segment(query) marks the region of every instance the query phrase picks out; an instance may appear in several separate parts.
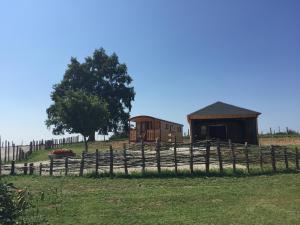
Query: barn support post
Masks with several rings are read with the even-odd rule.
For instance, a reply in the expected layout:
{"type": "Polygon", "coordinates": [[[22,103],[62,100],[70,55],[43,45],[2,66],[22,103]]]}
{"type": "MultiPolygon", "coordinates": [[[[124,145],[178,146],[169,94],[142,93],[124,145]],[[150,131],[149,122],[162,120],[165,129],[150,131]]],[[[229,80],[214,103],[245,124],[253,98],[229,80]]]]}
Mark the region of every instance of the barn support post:
{"type": "Polygon", "coordinates": [[[13,159],[11,162],[11,168],[10,175],[15,175],[15,162],[13,159]]]}
{"type": "Polygon", "coordinates": [[[219,165],[219,170],[222,175],[223,173],[223,168],[222,155],[221,150],[220,141],[218,138],[217,143],[217,150],[219,165]]]}
{"type": "Polygon", "coordinates": [[[110,145],[110,169],[109,174],[110,172],[110,177],[113,178],[114,173],[113,169],[114,163],[114,158],[112,145],[110,145]]]}
{"type": "Polygon", "coordinates": [[[175,135],[174,144],[174,163],[175,171],[175,175],[178,175],[178,171],[177,158],[177,140],[175,135]]]}
{"type": "Polygon", "coordinates": [[[128,176],[128,172],[127,159],[126,145],[124,142],[123,147],[123,151],[124,165],[124,171],[126,176],[128,176]]]}
{"type": "Polygon", "coordinates": [[[194,172],[194,157],[193,146],[193,142],[191,142],[190,145],[190,173],[193,174],[194,172]]]}
{"type": "Polygon", "coordinates": [[[142,164],[142,173],[144,176],[145,172],[145,155],[144,146],[144,142],[142,139],[141,144],[141,150],[142,164]]]}
{"type": "Polygon", "coordinates": [[[284,158],[286,170],[290,169],[289,168],[288,159],[288,153],[286,147],[284,150],[284,158]]]}
{"type": "Polygon", "coordinates": [[[68,157],[66,157],[65,160],[65,176],[69,175],[68,174],[68,157]]]}
{"type": "Polygon", "coordinates": [[[158,138],[156,141],[156,156],[157,166],[157,170],[159,174],[161,173],[161,169],[160,156],[160,147],[161,149],[160,141],[158,138]]]}
{"type": "Polygon", "coordinates": [[[245,152],[246,166],[248,174],[250,173],[249,158],[249,153],[248,144],[249,143],[245,142],[245,152]]]}
{"type": "Polygon", "coordinates": [[[231,140],[229,140],[229,144],[231,152],[232,158],[233,173],[236,173],[236,160],[235,147],[233,143],[232,144],[231,140]]]}
{"type": "Polygon", "coordinates": [[[276,158],[275,154],[275,150],[273,145],[271,145],[271,154],[272,168],[273,172],[276,172],[277,168],[276,170],[276,160],[275,156],[276,158]]]}
{"type": "Polygon", "coordinates": [[[300,170],[299,169],[299,154],[297,146],[295,149],[295,153],[296,157],[295,155],[296,164],[295,162],[296,166],[296,169],[300,170]]]}
{"type": "Polygon", "coordinates": [[[80,163],[80,172],[79,176],[83,176],[84,167],[84,163],[85,153],[83,150],[82,155],[82,157],[80,163]]]}
{"type": "Polygon", "coordinates": [[[27,175],[28,168],[27,163],[24,163],[23,171],[24,175],[27,175]]]}
{"type": "Polygon", "coordinates": [[[95,158],[96,162],[94,163],[96,163],[95,168],[95,172],[97,177],[99,174],[99,151],[97,148],[95,154],[96,160],[95,158]]]}
{"type": "Polygon", "coordinates": [[[206,172],[208,175],[210,168],[210,147],[211,145],[209,141],[207,141],[206,144],[206,151],[205,160],[206,168],[206,172]]]}

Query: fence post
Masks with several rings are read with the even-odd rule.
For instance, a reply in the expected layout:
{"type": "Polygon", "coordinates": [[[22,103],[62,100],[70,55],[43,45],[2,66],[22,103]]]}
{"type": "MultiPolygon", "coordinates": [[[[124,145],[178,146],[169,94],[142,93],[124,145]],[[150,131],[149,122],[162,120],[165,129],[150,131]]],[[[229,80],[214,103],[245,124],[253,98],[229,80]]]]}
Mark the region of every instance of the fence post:
{"type": "Polygon", "coordinates": [[[23,172],[24,170],[24,175],[27,175],[28,167],[27,168],[27,163],[24,163],[23,172]]]}
{"type": "Polygon", "coordinates": [[[263,151],[260,147],[260,166],[262,172],[263,170],[263,151]]]}
{"type": "Polygon", "coordinates": [[[177,158],[177,139],[175,135],[174,146],[174,161],[175,171],[175,175],[178,175],[178,171],[177,158]]]}
{"type": "Polygon", "coordinates": [[[2,148],[1,135],[0,138],[0,177],[2,174],[2,148]]]}
{"type": "Polygon", "coordinates": [[[126,149],[126,145],[124,142],[123,147],[123,152],[124,164],[124,168],[125,174],[127,177],[128,173],[127,158],[126,149]]]}
{"type": "Polygon", "coordinates": [[[39,174],[41,177],[42,173],[42,163],[40,163],[39,168],[39,174]]]}
{"type": "Polygon", "coordinates": [[[83,150],[82,155],[82,157],[80,163],[80,174],[78,175],[83,176],[84,164],[85,153],[83,150]]]}
{"type": "Polygon", "coordinates": [[[141,144],[141,149],[142,163],[142,174],[145,175],[145,165],[146,167],[145,162],[145,155],[144,146],[144,142],[142,139],[141,144]]]}
{"type": "Polygon", "coordinates": [[[160,140],[158,138],[156,141],[156,154],[157,168],[159,174],[161,173],[161,169],[160,158],[160,148],[161,148],[160,144],[160,140]]]}
{"type": "Polygon", "coordinates": [[[50,163],[50,170],[49,173],[50,171],[50,176],[54,175],[53,174],[53,159],[51,156],[50,163]]]}
{"type": "Polygon", "coordinates": [[[249,153],[248,144],[249,143],[245,142],[245,154],[246,162],[247,172],[250,173],[249,158],[249,153]]]}
{"type": "Polygon", "coordinates": [[[17,162],[18,159],[19,161],[19,152],[18,152],[19,150],[19,146],[16,146],[16,157],[15,157],[17,162]]]}
{"type": "Polygon", "coordinates": [[[13,144],[13,160],[15,160],[15,144],[13,144]]]}
{"type": "Polygon", "coordinates": [[[8,142],[7,155],[7,162],[9,162],[10,158],[10,142],[8,142]]]}
{"type": "Polygon", "coordinates": [[[221,175],[223,172],[223,167],[222,156],[220,144],[220,140],[218,138],[217,143],[217,151],[219,163],[219,168],[221,175]]]}
{"type": "Polygon", "coordinates": [[[284,150],[284,157],[286,169],[287,171],[289,168],[288,159],[288,155],[286,147],[284,150]]]}
{"type": "Polygon", "coordinates": [[[32,175],[33,175],[34,169],[34,165],[35,164],[31,163],[29,165],[29,174],[32,175]]]}
{"type": "Polygon", "coordinates": [[[206,154],[205,158],[206,168],[206,172],[208,175],[210,168],[210,143],[208,140],[206,143],[206,154]]]}
{"type": "Polygon", "coordinates": [[[6,163],[7,159],[7,142],[5,139],[5,147],[4,151],[5,149],[4,156],[4,163],[6,163]]]}
{"type": "Polygon", "coordinates": [[[15,173],[15,162],[13,159],[11,162],[11,170],[10,175],[14,175],[15,173]]]}
{"type": "Polygon", "coordinates": [[[299,171],[299,155],[298,148],[296,147],[295,151],[296,157],[295,155],[296,163],[296,167],[299,171]]]}
{"type": "Polygon", "coordinates": [[[69,175],[68,174],[68,157],[66,157],[65,160],[65,176],[69,175]]]}
{"type": "Polygon", "coordinates": [[[114,163],[114,158],[112,145],[110,145],[110,169],[109,174],[110,172],[110,176],[112,179],[114,171],[113,172],[114,167],[113,169],[114,163]]]}
{"type": "Polygon", "coordinates": [[[99,173],[99,151],[97,148],[95,153],[96,155],[95,154],[96,159],[95,172],[98,177],[99,173]]]}
{"type": "Polygon", "coordinates": [[[275,154],[275,150],[273,145],[271,145],[271,153],[272,167],[273,172],[276,172],[276,161],[275,154]]]}
{"type": "Polygon", "coordinates": [[[229,145],[231,150],[232,158],[233,173],[236,173],[236,157],[234,144],[230,141],[232,140],[229,140],[229,145]]]}
{"type": "Polygon", "coordinates": [[[193,148],[193,144],[191,141],[190,146],[190,173],[193,174],[194,172],[194,155],[193,148]]]}

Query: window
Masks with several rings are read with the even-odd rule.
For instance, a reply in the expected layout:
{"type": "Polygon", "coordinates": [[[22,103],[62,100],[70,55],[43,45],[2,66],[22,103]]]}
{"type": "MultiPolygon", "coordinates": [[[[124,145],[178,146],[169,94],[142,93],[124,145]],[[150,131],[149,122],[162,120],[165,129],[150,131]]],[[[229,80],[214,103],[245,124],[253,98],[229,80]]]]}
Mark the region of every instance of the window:
{"type": "Polygon", "coordinates": [[[169,127],[169,124],[166,123],[166,128],[168,131],[169,127]]]}

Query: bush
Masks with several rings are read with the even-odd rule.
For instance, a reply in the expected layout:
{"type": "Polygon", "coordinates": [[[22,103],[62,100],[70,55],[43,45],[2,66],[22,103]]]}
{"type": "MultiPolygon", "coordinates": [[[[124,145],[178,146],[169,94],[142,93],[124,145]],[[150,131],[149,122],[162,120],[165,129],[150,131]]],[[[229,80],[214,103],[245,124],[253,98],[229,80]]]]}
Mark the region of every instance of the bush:
{"type": "Polygon", "coordinates": [[[12,225],[16,224],[25,225],[35,225],[45,223],[47,222],[37,214],[33,214],[29,216],[26,216],[26,212],[32,207],[34,207],[31,201],[29,193],[25,190],[18,189],[11,184],[5,184],[0,181],[0,225],[12,225]]]}

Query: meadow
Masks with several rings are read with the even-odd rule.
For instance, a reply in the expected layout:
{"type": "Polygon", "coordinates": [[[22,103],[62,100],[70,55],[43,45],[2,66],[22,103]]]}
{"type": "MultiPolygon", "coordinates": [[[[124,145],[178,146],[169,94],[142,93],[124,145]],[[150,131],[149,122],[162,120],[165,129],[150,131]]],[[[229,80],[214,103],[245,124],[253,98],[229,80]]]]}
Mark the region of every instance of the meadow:
{"type": "MultiPolygon", "coordinates": [[[[142,224],[225,224],[300,224],[300,174],[277,174],[271,175],[232,177],[204,177],[158,178],[118,178],[114,179],[106,178],[96,179],[84,177],[51,177],[25,176],[3,177],[3,181],[14,183],[18,188],[27,189],[34,197],[37,208],[40,215],[47,219],[50,224],[142,224]]],[[[30,212],[27,216],[31,216],[30,212]]]]}
{"type": "MultiPolygon", "coordinates": [[[[62,176],[58,177],[29,175],[3,176],[1,180],[8,183],[13,183],[17,188],[27,190],[30,194],[33,207],[27,212],[26,217],[32,218],[38,215],[42,219],[38,224],[61,224],[191,224],[265,224],[300,224],[300,175],[297,170],[283,170],[273,174],[271,168],[267,168],[262,172],[254,166],[249,175],[244,169],[233,174],[231,169],[226,168],[223,175],[214,170],[209,174],[201,172],[190,175],[190,171],[183,171],[176,177],[172,171],[142,175],[138,173],[127,176],[120,174],[111,179],[108,175],[96,176],[92,174],[88,174],[82,177],[76,176],[62,176]]],[[[121,148],[125,140],[110,142],[96,142],[88,144],[91,153],[97,149],[106,151],[111,143],[114,148],[121,148]]],[[[35,161],[48,160],[48,150],[39,150],[30,155],[28,161],[35,161]]],[[[71,148],[79,157],[83,149],[83,143],[64,146],[64,148],[71,148]]],[[[284,164],[279,166],[284,168],[284,164]]]]}

